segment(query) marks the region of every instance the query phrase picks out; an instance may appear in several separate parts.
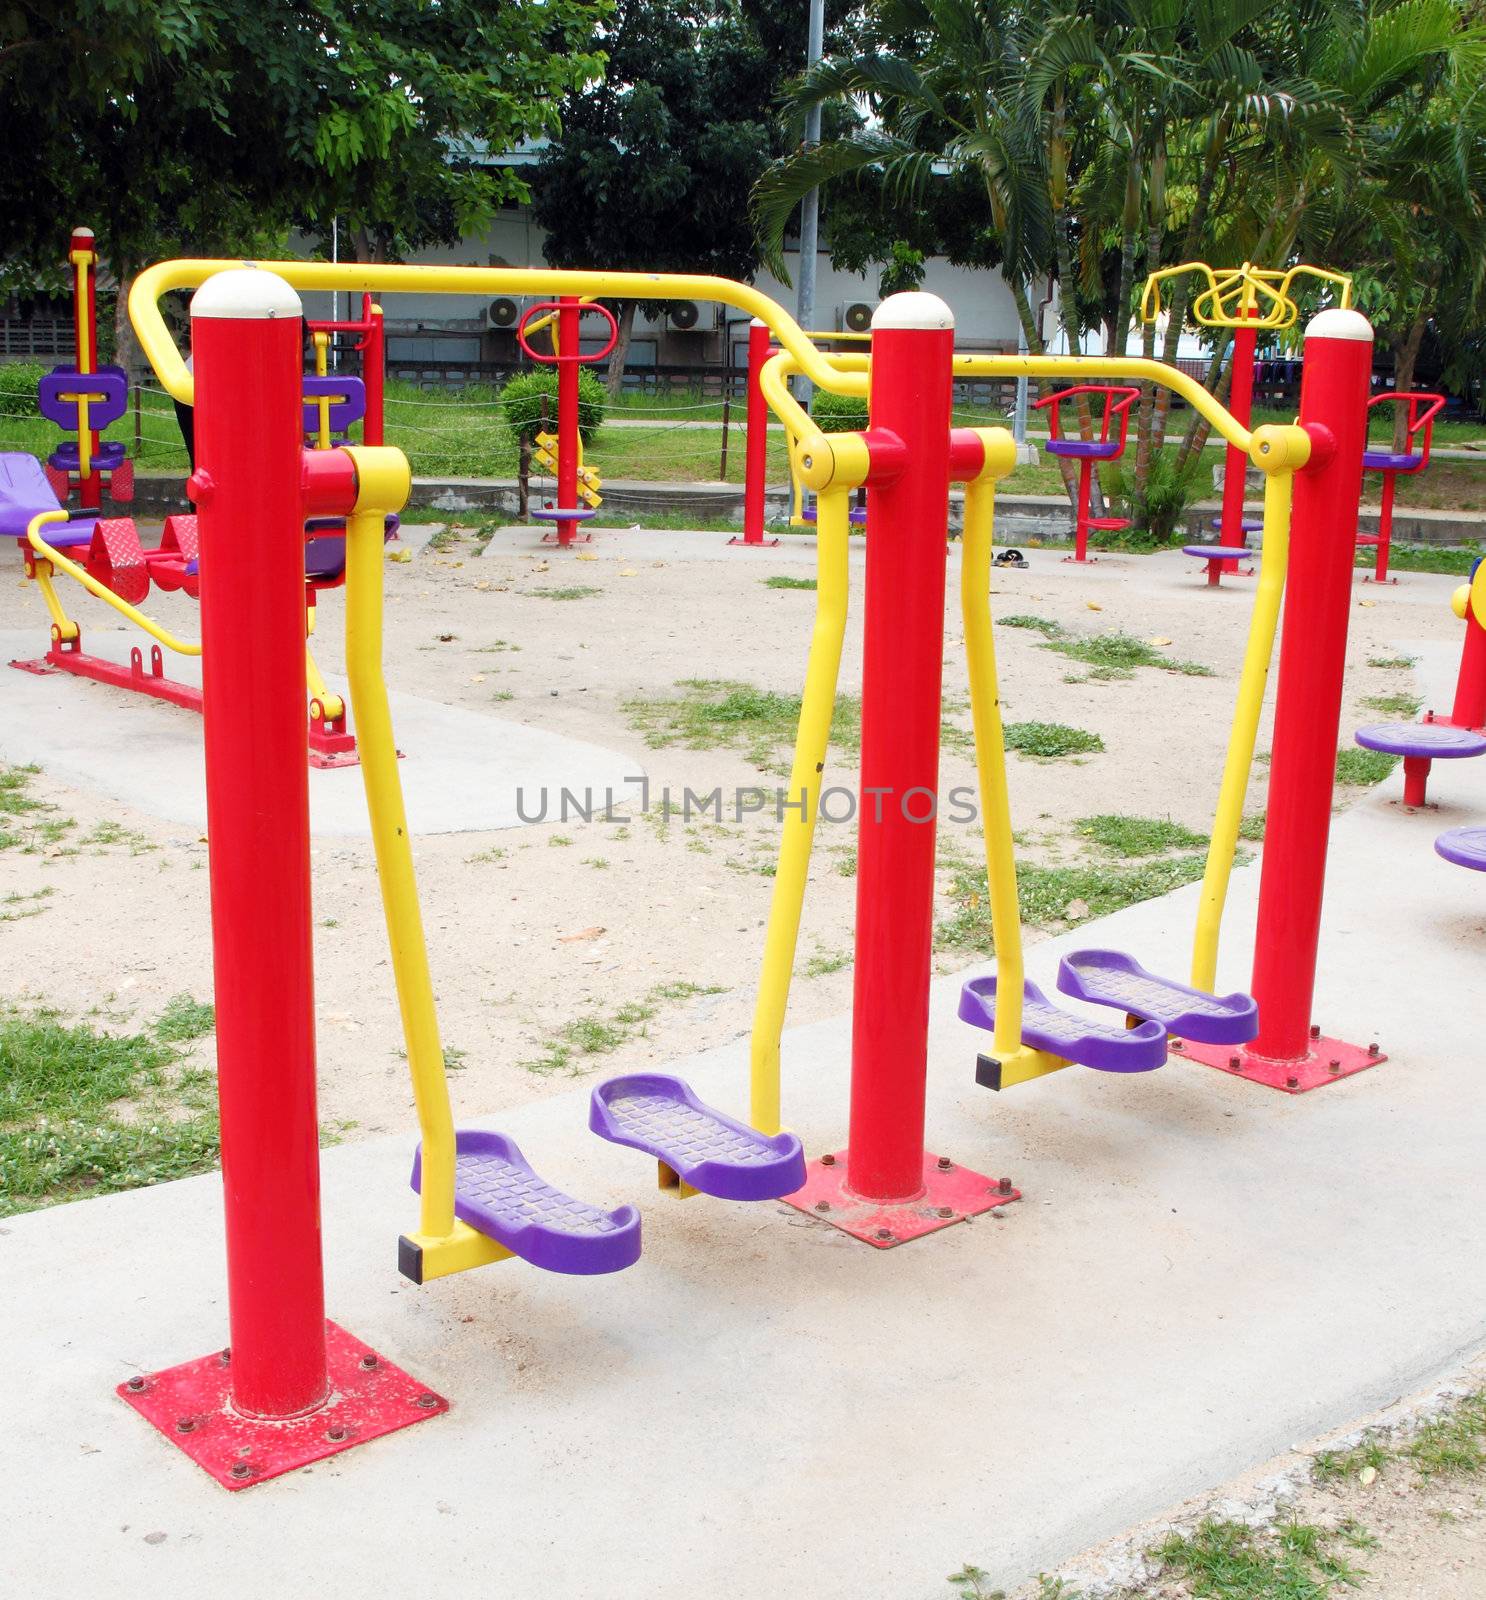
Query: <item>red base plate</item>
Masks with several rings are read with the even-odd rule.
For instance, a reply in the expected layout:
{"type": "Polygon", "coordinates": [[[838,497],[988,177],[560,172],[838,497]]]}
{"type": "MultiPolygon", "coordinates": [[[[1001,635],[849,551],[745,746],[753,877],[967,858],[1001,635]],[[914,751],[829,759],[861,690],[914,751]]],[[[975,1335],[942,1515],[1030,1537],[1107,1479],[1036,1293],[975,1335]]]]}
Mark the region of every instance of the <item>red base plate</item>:
{"type": "Polygon", "coordinates": [[[777,537],[766,538],[759,540],[749,540],[745,537],[736,536],[728,539],[728,545],[749,548],[764,548],[777,547],[782,541],[777,537]]]}
{"type": "Polygon", "coordinates": [[[117,1386],[116,1392],[170,1441],[226,1488],[237,1490],[296,1469],[449,1410],[447,1402],[329,1320],[326,1333],[329,1397],[311,1413],[281,1421],[243,1417],[232,1408],[230,1382],[230,1352],[219,1352],[160,1372],[142,1375],[117,1386]]]}
{"type": "Polygon", "coordinates": [[[1172,1040],[1170,1053],[1291,1094],[1304,1093],[1370,1068],[1388,1058],[1374,1045],[1361,1047],[1320,1035],[1311,1038],[1306,1056],[1299,1060],[1278,1060],[1257,1055],[1248,1049],[1203,1044],[1172,1040]]]}
{"type": "Polygon", "coordinates": [[[847,1156],[846,1150],[808,1163],[806,1184],[784,1202],[878,1248],[887,1249],[1015,1201],[1021,1196],[1008,1179],[993,1179],[925,1151],[924,1158],[924,1191],[912,1200],[890,1203],[864,1199],[846,1188],[847,1156]]]}

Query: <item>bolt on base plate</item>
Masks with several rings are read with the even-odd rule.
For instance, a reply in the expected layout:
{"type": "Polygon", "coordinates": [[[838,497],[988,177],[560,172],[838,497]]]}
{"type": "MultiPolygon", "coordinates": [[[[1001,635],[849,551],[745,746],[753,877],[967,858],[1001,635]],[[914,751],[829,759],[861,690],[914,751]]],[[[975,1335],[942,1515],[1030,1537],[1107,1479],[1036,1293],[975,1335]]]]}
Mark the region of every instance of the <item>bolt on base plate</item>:
{"type": "Polygon", "coordinates": [[[223,1351],[159,1372],[140,1375],[117,1386],[116,1393],[226,1489],[237,1490],[296,1469],[447,1411],[449,1403],[333,1323],[326,1321],[328,1399],[314,1411],[288,1419],[255,1419],[240,1414],[232,1407],[230,1352],[223,1351]]]}
{"type": "Polygon", "coordinates": [[[1388,1059],[1375,1044],[1363,1048],[1313,1031],[1305,1058],[1281,1060],[1260,1056],[1246,1048],[1171,1040],[1171,1054],[1292,1094],[1301,1094],[1365,1070],[1388,1059]]]}
{"type": "Polygon", "coordinates": [[[783,1202],[878,1248],[887,1249],[956,1224],[1021,1198],[1009,1179],[990,1178],[925,1151],[924,1156],[924,1189],[918,1196],[903,1202],[884,1202],[855,1195],[846,1186],[847,1152],[843,1150],[808,1163],[806,1184],[783,1202]]]}

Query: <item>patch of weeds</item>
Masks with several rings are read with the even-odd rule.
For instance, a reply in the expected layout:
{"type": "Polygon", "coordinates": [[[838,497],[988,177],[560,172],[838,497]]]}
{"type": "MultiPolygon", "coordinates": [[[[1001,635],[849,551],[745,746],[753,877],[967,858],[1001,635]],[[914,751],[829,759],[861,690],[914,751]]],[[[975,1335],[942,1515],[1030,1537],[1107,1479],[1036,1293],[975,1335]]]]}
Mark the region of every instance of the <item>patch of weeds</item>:
{"type": "Polygon", "coordinates": [[[1393,670],[1403,670],[1410,669],[1417,665],[1417,658],[1410,656],[1395,656],[1393,657],[1375,657],[1369,658],[1367,663],[1370,667],[1393,670]]]}
{"type": "Polygon", "coordinates": [[[29,893],[11,892],[0,899],[0,923],[19,921],[40,915],[47,907],[42,903],[54,894],[53,887],[47,886],[29,893]]]}
{"type": "Polygon", "coordinates": [[[851,950],[845,950],[833,952],[817,946],[815,953],[802,964],[801,973],[806,979],[829,975],[839,971],[850,965],[853,959],[851,950]]]}
{"type": "Polygon", "coordinates": [[[1406,1453],[1418,1472],[1426,1478],[1477,1473],[1486,1467],[1486,1392],[1479,1392],[1467,1397],[1446,1415],[1427,1422],[1409,1443],[1406,1453]]]}
{"type": "Polygon", "coordinates": [[[488,645],[479,647],[473,647],[471,653],[490,653],[519,652],[522,646],[498,638],[488,645]]]}
{"type": "Polygon", "coordinates": [[[778,590],[816,591],[819,583],[813,578],[799,578],[783,575],[774,575],[763,580],[766,587],[778,590]]]}
{"type": "Polygon", "coordinates": [[[570,836],[560,835],[553,835],[547,840],[549,847],[568,847],[572,846],[574,841],[570,836]]]}
{"type": "Polygon", "coordinates": [[[1049,639],[1061,637],[1065,631],[1060,624],[1050,619],[1028,614],[1017,614],[1000,619],[998,626],[1003,627],[1025,629],[1039,632],[1049,639]]]}
{"type": "Polygon", "coordinates": [[[1293,1523],[1281,1526],[1271,1534],[1260,1534],[1238,1523],[1208,1519],[1190,1535],[1171,1535],[1153,1552],[1166,1570],[1183,1579],[1195,1600],[1321,1600],[1359,1581],[1363,1574],[1331,1549],[1333,1534],[1312,1525],[1293,1523]]]}
{"type": "Polygon", "coordinates": [[[1267,814],[1262,812],[1243,815],[1239,828],[1239,837],[1250,842],[1262,842],[1265,836],[1267,814]]]}
{"type": "Polygon", "coordinates": [[[131,856],[136,856],[159,848],[139,832],[126,828],[111,819],[100,822],[77,842],[80,846],[105,848],[117,845],[126,845],[131,856]]]}
{"type": "Polygon", "coordinates": [[[1136,667],[1149,667],[1187,676],[1213,676],[1212,669],[1200,663],[1170,657],[1144,640],[1119,632],[1086,637],[1055,636],[1048,639],[1043,647],[1096,669],[1097,675],[1107,678],[1131,676],[1136,667]]]}
{"type": "MultiPolygon", "coordinates": [[[[1164,894],[1202,878],[1206,858],[1194,853],[1147,860],[1135,865],[1022,866],[1018,873],[1019,901],[1024,924],[1041,927],[1089,920],[1164,894]]],[[[936,929],[936,943],[941,948],[963,948],[990,951],[993,947],[984,868],[967,864],[955,871],[948,892],[955,909],[936,929]]]]}
{"type": "Polygon", "coordinates": [[[1003,729],[1006,749],[1041,759],[1053,759],[1073,755],[1102,752],[1105,748],[1102,738],[1095,733],[1061,724],[1039,722],[1007,723],[1003,729]]]}
{"type": "Polygon", "coordinates": [[[483,851],[477,852],[465,858],[466,864],[477,864],[492,863],[505,860],[510,852],[505,847],[492,847],[483,851]]]}
{"type": "Polygon", "coordinates": [[[609,870],[611,863],[607,860],[600,857],[585,858],[581,864],[599,870],[609,870]]]}
{"type": "Polygon", "coordinates": [[[530,597],[540,597],[555,601],[576,601],[601,594],[603,590],[597,587],[576,585],[529,590],[523,592],[530,597]]]}
{"type": "Polygon", "coordinates": [[[1339,751],[1336,759],[1335,778],[1338,785],[1361,787],[1376,785],[1389,776],[1399,760],[1398,756],[1360,747],[1351,747],[1339,751]]]}
{"type": "Polygon", "coordinates": [[[20,847],[25,853],[34,853],[39,849],[58,842],[75,824],[74,820],[55,816],[55,806],[28,793],[31,780],[42,770],[34,765],[0,767],[0,850],[20,847]]]}
{"type": "Polygon", "coordinates": [[[1169,819],[1122,814],[1101,814],[1080,819],[1075,825],[1079,833],[1117,856],[1128,858],[1156,855],[1167,850],[1205,847],[1209,841],[1207,837],[1169,819]]]}
{"type": "Polygon", "coordinates": [[[490,698],[492,702],[499,703],[509,702],[514,699],[514,692],[507,690],[501,690],[493,693],[490,698]]]}
{"type": "Polygon", "coordinates": [[[180,1049],[156,1031],[124,1035],[101,1032],[88,1024],[66,1025],[57,1011],[0,1011],[0,1216],[97,1193],[141,1187],[210,1169],[218,1158],[218,1134],[211,1073],[185,1065],[180,1049]]]}
{"type": "Polygon", "coordinates": [[[157,1038],[167,1043],[184,1043],[204,1036],[215,1029],[215,1010],[213,1004],[198,1002],[188,993],[182,991],[171,998],[156,1023],[154,1032],[157,1038]]]}
{"type": "Polygon", "coordinates": [[[453,1072],[462,1070],[466,1064],[469,1054],[466,1050],[446,1044],[441,1048],[445,1070],[453,1072]]]}
{"type": "Polygon", "coordinates": [[[1399,693],[1395,694],[1365,697],[1362,701],[1362,705],[1372,710],[1406,719],[1410,719],[1417,715],[1422,705],[1422,701],[1413,695],[1399,693]]]}
{"type": "Polygon", "coordinates": [[[724,991],[720,986],[702,986],[685,980],[653,985],[641,1000],[627,1003],[608,1016],[592,1013],[567,1022],[542,1044],[540,1056],[517,1063],[528,1071],[541,1075],[563,1072],[576,1074],[584,1070],[583,1057],[610,1054],[638,1034],[644,1035],[646,1025],[656,1014],[661,1004],[724,991]]]}
{"type": "Polygon", "coordinates": [[[856,878],[858,867],[857,852],[855,848],[847,848],[837,852],[835,860],[834,870],[838,875],[849,878],[856,878]]]}
{"type": "MultiPolygon", "coordinates": [[[[632,726],[651,748],[679,745],[691,749],[739,747],[756,766],[766,767],[776,760],[780,750],[793,745],[801,707],[801,696],[776,693],[734,680],[692,679],[678,681],[681,696],[630,699],[621,705],[632,726]]],[[[856,751],[860,743],[860,701],[854,696],[838,697],[832,723],[832,742],[844,751],[856,751]]]]}
{"type": "Polygon", "coordinates": [[[1006,1600],[1004,1589],[990,1587],[989,1574],[968,1562],[958,1572],[948,1575],[947,1581],[954,1586],[959,1600],[1006,1600]]]}
{"type": "Polygon", "coordinates": [[[334,929],[339,927],[339,920],[334,918],[326,918],[321,921],[321,928],[334,929]]]}
{"type": "Polygon", "coordinates": [[[1355,1480],[1361,1472],[1369,1468],[1380,1472],[1391,1458],[1392,1452],[1384,1443],[1375,1438],[1365,1438],[1362,1442],[1346,1450],[1318,1451],[1312,1460],[1312,1475],[1315,1481],[1322,1484],[1344,1480],[1355,1480]]]}

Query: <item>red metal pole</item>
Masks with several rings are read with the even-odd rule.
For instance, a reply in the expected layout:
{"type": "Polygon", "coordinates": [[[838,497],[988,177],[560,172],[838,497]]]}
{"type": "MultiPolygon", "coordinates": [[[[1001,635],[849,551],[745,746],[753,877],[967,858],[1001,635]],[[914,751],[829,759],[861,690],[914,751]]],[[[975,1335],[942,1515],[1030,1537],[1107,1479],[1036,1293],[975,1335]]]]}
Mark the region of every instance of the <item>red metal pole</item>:
{"type": "MultiPolygon", "coordinates": [[[[1229,443],[1226,451],[1223,496],[1220,526],[1220,542],[1225,545],[1244,545],[1243,506],[1249,460],[1248,455],[1229,443]]],[[[1234,331],[1228,410],[1246,428],[1251,421],[1254,378],[1254,361],[1257,333],[1253,327],[1239,325],[1234,331]]]]}
{"type": "Polygon", "coordinates": [[[269,272],[245,269],[220,273],[197,291],[192,303],[198,466],[190,485],[199,515],[205,755],[223,1178],[225,1195],[233,1402],[240,1414],[288,1417],[319,1405],[327,1391],[316,1103],[307,766],[304,757],[304,623],[300,408],[302,331],[300,298],[269,272]]]}
{"type": "Polygon", "coordinates": [[[749,331],[746,406],[745,484],[742,540],[732,539],[730,543],[758,546],[764,544],[765,499],[767,476],[767,440],[768,408],[761,388],[760,373],[771,353],[771,332],[761,320],[753,319],[749,331]]]}
{"type": "Polygon", "coordinates": [[[1087,549],[1091,511],[1092,479],[1092,459],[1085,458],[1080,461],[1080,474],[1075,534],[1075,562],[1082,563],[1087,560],[1087,549]]]}
{"type": "Polygon", "coordinates": [[[857,1196],[887,1202],[911,1198],[923,1189],[928,999],[932,938],[948,509],[953,318],[947,306],[931,294],[891,296],[874,314],[868,434],[892,434],[901,444],[901,470],[889,481],[869,484],[865,613],[853,1051],[847,1186],[857,1196]]]}
{"type": "Polygon", "coordinates": [[[1393,508],[1397,474],[1387,471],[1383,475],[1374,576],[1374,581],[1379,583],[1387,581],[1393,508]]]}
{"type": "MultiPolygon", "coordinates": [[[[94,231],[87,228],[77,228],[71,235],[69,257],[73,270],[76,369],[80,374],[97,372],[96,321],[96,253],[94,231]],[[80,292],[75,269],[80,263],[86,268],[80,292]]],[[[83,509],[100,509],[102,502],[102,479],[95,466],[90,472],[79,477],[79,499],[83,509]]],[[[96,462],[100,438],[96,430],[88,429],[88,450],[90,463],[96,462]]]]}
{"type": "Polygon", "coordinates": [[[1467,603],[1466,614],[1466,632],[1450,721],[1456,726],[1470,728],[1486,726],[1486,632],[1467,603]]]}
{"type": "MultiPolygon", "coordinates": [[[[561,358],[558,364],[558,448],[557,510],[573,510],[577,508],[579,428],[579,325],[581,314],[577,297],[563,296],[558,314],[558,335],[561,358]]],[[[557,521],[558,544],[567,547],[576,541],[577,521],[564,518],[557,521]]]]}
{"type": "MultiPolygon", "coordinates": [[[[1312,437],[1312,460],[1297,476],[1277,689],[1266,838],[1262,865],[1253,982],[1261,1030],[1249,1052],[1284,1067],[1305,1064],[1311,1052],[1311,1021],[1342,695],[1372,350],[1372,328],[1356,311],[1332,309],[1315,316],[1306,332],[1299,421],[1312,437]]],[[[1300,1087],[1297,1070],[1285,1072],[1285,1087],[1300,1087]]]]}
{"type": "Polygon", "coordinates": [[[382,446],[384,442],[385,339],[382,309],[374,303],[370,294],[363,296],[363,318],[368,328],[364,336],[362,377],[365,391],[366,411],[363,426],[363,439],[368,446],[382,446]]]}

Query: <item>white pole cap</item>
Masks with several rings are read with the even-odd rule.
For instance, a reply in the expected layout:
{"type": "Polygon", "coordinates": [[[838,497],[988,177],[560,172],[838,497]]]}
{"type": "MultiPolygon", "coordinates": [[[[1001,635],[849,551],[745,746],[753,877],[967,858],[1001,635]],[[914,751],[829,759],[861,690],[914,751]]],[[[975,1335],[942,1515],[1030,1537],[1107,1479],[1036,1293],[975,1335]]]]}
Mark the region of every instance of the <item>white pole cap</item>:
{"type": "Polygon", "coordinates": [[[910,291],[894,294],[878,305],[872,316],[871,325],[874,332],[880,330],[949,330],[955,327],[954,316],[948,305],[938,296],[924,291],[910,291]]]}
{"type": "Polygon", "coordinates": [[[1306,326],[1304,338],[1309,341],[1312,337],[1367,342],[1372,342],[1374,335],[1373,328],[1364,315],[1354,309],[1330,308],[1317,313],[1306,326]]]}
{"type": "Polygon", "coordinates": [[[253,266],[221,271],[208,279],[196,290],[190,303],[191,317],[218,320],[278,320],[301,317],[303,308],[299,295],[285,280],[276,274],[253,266]]]}

